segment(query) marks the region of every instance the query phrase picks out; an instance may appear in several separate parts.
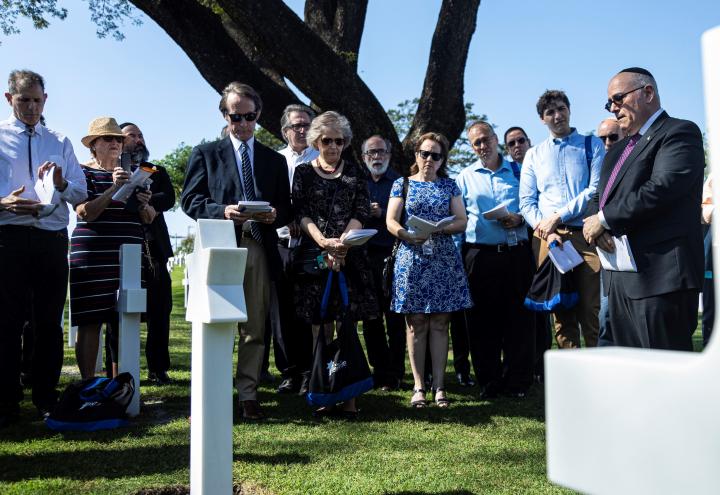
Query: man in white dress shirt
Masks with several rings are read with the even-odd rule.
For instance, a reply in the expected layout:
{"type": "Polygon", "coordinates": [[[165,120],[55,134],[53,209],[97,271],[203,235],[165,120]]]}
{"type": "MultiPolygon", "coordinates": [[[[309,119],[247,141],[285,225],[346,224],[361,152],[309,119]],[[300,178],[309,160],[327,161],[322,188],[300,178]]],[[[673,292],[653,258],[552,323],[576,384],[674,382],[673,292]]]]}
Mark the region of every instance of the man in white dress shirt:
{"type": "Polygon", "coordinates": [[[28,300],[35,309],[35,341],[32,375],[32,399],[41,416],[46,416],[55,406],[58,396],[56,389],[63,361],[62,316],[67,293],[68,273],[67,255],[69,210],[67,203],[75,205],[87,197],[86,181],[69,140],[62,135],[47,128],[40,122],[46,99],[43,77],[26,69],[10,72],[6,98],[12,110],[12,115],[0,123],[0,316],[0,428],[16,420],[23,395],[20,380],[21,337],[28,300]],[[35,189],[37,179],[44,179],[51,198],[43,204],[35,189]]]}

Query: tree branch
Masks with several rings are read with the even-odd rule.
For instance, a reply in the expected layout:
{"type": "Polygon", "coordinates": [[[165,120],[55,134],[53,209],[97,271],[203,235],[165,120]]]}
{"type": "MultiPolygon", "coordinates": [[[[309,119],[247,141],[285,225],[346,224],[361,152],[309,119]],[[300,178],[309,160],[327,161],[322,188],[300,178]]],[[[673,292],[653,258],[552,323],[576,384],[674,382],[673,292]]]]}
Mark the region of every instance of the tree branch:
{"type": "MultiPolygon", "coordinates": [[[[392,141],[395,149],[399,150],[399,140],[388,116],[376,98],[350,65],[306,25],[281,0],[264,0],[260,2],[239,2],[231,0],[218,0],[218,4],[257,51],[264,54],[269,66],[292,82],[321,110],[336,110],[347,116],[351,121],[358,142],[375,133],[382,134],[392,141]]],[[[359,146],[356,141],[355,154],[359,159],[359,146]]]]}
{"type": "Polygon", "coordinates": [[[363,32],[368,0],[306,0],[304,12],[306,25],[323,39],[327,45],[344,58],[355,72],[357,69],[357,63],[360,44],[363,32]]]}
{"type": "Polygon", "coordinates": [[[222,13],[217,13],[193,0],[132,0],[132,3],[154,20],[185,52],[209,84],[219,93],[230,82],[236,80],[249,84],[261,94],[264,104],[259,124],[274,135],[280,137],[280,117],[286,105],[299,102],[298,98],[284,83],[281,77],[269,70],[263,71],[246,55],[232,35],[233,30],[229,19],[223,19],[222,13]]]}
{"type": "Polygon", "coordinates": [[[443,133],[450,141],[451,146],[463,132],[465,124],[464,93],[464,71],[470,42],[476,27],[476,17],[481,0],[443,0],[432,42],[423,89],[416,114],[409,132],[403,141],[406,159],[413,161],[413,144],[417,138],[425,132],[432,131],[443,133]]]}

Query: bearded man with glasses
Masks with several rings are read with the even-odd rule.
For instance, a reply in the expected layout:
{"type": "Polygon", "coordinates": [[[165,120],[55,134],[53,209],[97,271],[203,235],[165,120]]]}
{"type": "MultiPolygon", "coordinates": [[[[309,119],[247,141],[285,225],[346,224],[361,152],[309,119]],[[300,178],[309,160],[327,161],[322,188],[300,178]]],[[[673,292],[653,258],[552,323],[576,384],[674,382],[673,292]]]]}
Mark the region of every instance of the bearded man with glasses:
{"type": "Polygon", "coordinates": [[[228,135],[219,141],[203,144],[194,148],[189,160],[181,200],[182,210],[192,218],[230,219],[234,222],[238,247],[248,248],[244,285],[249,320],[239,328],[238,360],[236,382],[243,419],[254,420],[265,418],[257,398],[257,386],[263,358],[265,327],[270,299],[270,282],[281,276],[282,264],[278,250],[277,228],[288,224],[291,218],[290,193],[286,161],[283,156],[254,140],[254,130],[262,109],[262,99],[251,86],[233,81],[223,90],[219,108],[228,126],[228,135]],[[249,213],[237,204],[241,201],[268,201],[272,207],[269,212],[249,213]]]}
{"type": "Polygon", "coordinates": [[[606,109],[614,114],[626,137],[610,150],[604,162],[597,191],[589,207],[590,216],[585,219],[584,234],[587,240],[605,251],[615,251],[615,239],[626,236],[635,264],[635,271],[609,271],[604,272],[603,285],[607,292],[611,338],[614,345],[692,351],[692,333],[697,325],[698,294],[703,284],[703,239],[699,219],[705,161],[701,132],[695,123],[671,117],[662,109],[656,82],[651,73],[644,68],[632,67],[621,71],[609,81],[606,109]]]}

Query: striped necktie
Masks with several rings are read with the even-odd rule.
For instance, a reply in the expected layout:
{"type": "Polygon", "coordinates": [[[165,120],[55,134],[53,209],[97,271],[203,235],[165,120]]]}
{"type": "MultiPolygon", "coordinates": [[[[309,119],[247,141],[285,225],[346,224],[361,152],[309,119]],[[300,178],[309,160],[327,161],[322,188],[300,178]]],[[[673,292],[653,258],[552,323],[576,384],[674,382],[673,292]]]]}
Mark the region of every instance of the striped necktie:
{"type": "MultiPolygon", "coordinates": [[[[255,201],[256,199],[255,190],[248,150],[248,146],[245,142],[241,142],[240,148],[241,154],[241,165],[243,185],[244,193],[246,201],[255,201]]],[[[262,237],[258,226],[256,222],[252,221],[250,223],[250,232],[253,239],[262,245],[262,237]]]]}
{"type": "Polygon", "coordinates": [[[605,205],[610,191],[622,166],[634,148],[636,144],[640,139],[641,135],[640,134],[636,134],[631,137],[613,169],[603,192],[599,205],[601,210],[605,205]]]}

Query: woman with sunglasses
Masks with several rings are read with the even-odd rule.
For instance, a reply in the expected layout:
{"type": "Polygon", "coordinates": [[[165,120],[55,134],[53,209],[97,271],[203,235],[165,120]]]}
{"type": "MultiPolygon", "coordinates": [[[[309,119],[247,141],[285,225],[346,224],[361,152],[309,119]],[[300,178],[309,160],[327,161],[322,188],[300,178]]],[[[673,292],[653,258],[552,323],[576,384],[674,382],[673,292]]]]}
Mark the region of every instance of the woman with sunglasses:
{"type": "Polygon", "coordinates": [[[88,196],[86,201],[74,206],[79,219],[72,235],[70,255],[70,271],[71,323],[78,328],[77,341],[75,346],[76,358],[83,379],[94,376],[101,324],[106,323],[111,365],[107,370],[108,374],[117,375],[118,349],[118,314],[116,308],[116,292],[119,287],[119,249],[122,244],[142,244],[144,239],[141,223],[150,223],[156,214],[152,206],[148,205],[151,195],[150,191],[136,192],[139,207],[134,211],[125,208],[125,203],[113,200],[112,196],[130,178],[130,173],[121,167],[119,160],[123,147],[123,134],[114,117],[99,117],[90,122],[88,134],[81,141],[91,152],[93,159],[82,166],[87,182],[88,196]]]}
{"type": "MultiPolygon", "coordinates": [[[[301,252],[315,252],[326,261],[328,268],[345,274],[348,288],[350,320],[356,321],[376,318],[379,313],[364,245],[350,249],[342,243],[342,235],[352,229],[359,229],[369,219],[370,211],[369,194],[364,170],[354,162],[342,157],[343,150],[349,146],[352,136],[350,125],[346,117],[331,111],[319,115],[313,120],[307,134],[307,142],[319,151],[319,156],[310,162],[298,165],[294,173],[292,196],[298,223],[302,228],[301,252]]],[[[298,316],[307,322],[313,324],[313,335],[318,337],[320,320],[319,310],[328,272],[324,269],[324,275],[298,277],[295,298],[298,316]]],[[[325,318],[327,342],[331,340],[333,332],[332,324],[342,313],[339,294],[334,293],[325,318]]],[[[352,418],[358,413],[353,399],[342,404],[339,408],[321,409],[316,414],[336,413],[352,418]]]]}
{"type": "Polygon", "coordinates": [[[460,190],[454,181],[447,177],[446,168],[449,146],[447,139],[442,134],[429,132],[420,136],[415,147],[415,159],[409,179],[397,179],[391,191],[386,218],[388,231],[400,240],[395,262],[391,311],[406,315],[408,349],[414,382],[411,406],[417,408],[426,407],[424,384],[426,350],[429,346],[432,364],[432,387],[435,393],[434,400],[438,407],[445,408],[449,406],[444,383],[445,370],[448,354],[448,329],[451,313],[471,307],[472,303],[460,255],[451,236],[465,231],[467,218],[460,190]],[[429,235],[422,235],[401,224],[413,215],[432,223],[454,215],[454,220],[439,231],[429,235]]]}

